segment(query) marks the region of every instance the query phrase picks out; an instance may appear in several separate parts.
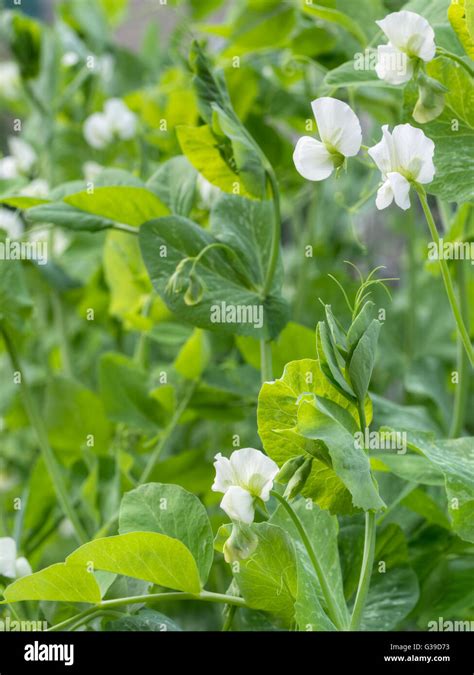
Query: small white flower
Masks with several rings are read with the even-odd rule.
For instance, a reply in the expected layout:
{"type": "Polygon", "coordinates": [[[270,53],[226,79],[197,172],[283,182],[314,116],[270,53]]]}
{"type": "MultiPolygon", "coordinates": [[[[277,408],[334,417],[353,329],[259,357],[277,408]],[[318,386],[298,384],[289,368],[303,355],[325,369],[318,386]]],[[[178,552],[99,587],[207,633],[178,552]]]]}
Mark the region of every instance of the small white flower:
{"type": "Polygon", "coordinates": [[[123,140],[127,140],[135,136],[137,123],[136,115],[128,109],[124,102],[120,99],[115,98],[106,101],[103,112],[94,113],[85,120],[83,128],[84,136],[89,145],[95,148],[100,149],[104,148],[112,141],[115,136],[123,140]]]}
{"type": "Polygon", "coordinates": [[[216,471],[216,477],[211,490],[224,493],[224,497],[221,502],[221,507],[232,520],[239,521],[249,524],[253,522],[254,514],[255,498],[264,501],[268,501],[273,484],[273,480],[279,470],[275,462],[258,450],[251,448],[244,448],[232,453],[230,459],[223,457],[220,453],[216,455],[214,464],[216,471]]]}
{"type": "Polygon", "coordinates": [[[104,113],[107,120],[111,126],[114,133],[123,140],[127,140],[133,137],[136,132],[136,116],[129,109],[121,99],[114,98],[108,100],[105,104],[104,109],[104,113]]]}
{"type": "Polygon", "coordinates": [[[103,113],[94,113],[85,120],[83,128],[84,137],[90,146],[97,149],[102,149],[108,145],[113,139],[113,131],[107,119],[103,113]]]}
{"type": "Polygon", "coordinates": [[[379,78],[395,85],[407,83],[412,77],[415,63],[419,59],[428,62],[434,58],[436,50],[434,31],[427,20],[418,14],[410,11],[403,10],[388,15],[382,20],[376,22],[384,32],[389,41],[387,45],[379,45],[377,49],[378,61],[376,65],[376,72],[379,78]]]}
{"type": "Polygon", "coordinates": [[[93,161],[87,161],[83,164],[82,169],[85,180],[89,182],[94,180],[104,169],[104,167],[98,163],[93,161]]]}
{"type": "Polygon", "coordinates": [[[18,170],[18,166],[16,161],[14,157],[10,156],[6,156],[0,159],[0,179],[7,180],[17,178],[19,174],[18,170]]]}
{"type": "Polygon", "coordinates": [[[26,558],[22,557],[17,558],[17,550],[15,540],[10,537],[0,538],[0,575],[9,578],[17,578],[31,574],[32,570],[26,558]]]}
{"type": "Polygon", "coordinates": [[[356,155],[360,149],[362,140],[362,135],[360,123],[356,115],[346,103],[330,97],[323,97],[315,100],[311,103],[321,141],[308,136],[304,136],[298,140],[293,156],[296,169],[304,178],[314,181],[322,180],[330,176],[332,172],[343,164],[345,158],[356,155]]]}
{"type": "Polygon", "coordinates": [[[9,100],[14,100],[19,96],[20,90],[20,74],[18,66],[15,62],[10,61],[0,63],[0,95],[9,100]]]}
{"type": "Polygon", "coordinates": [[[63,54],[61,61],[62,65],[68,68],[68,67],[72,67],[78,63],[80,59],[80,58],[77,52],[72,51],[68,51],[63,54]]]}
{"type": "Polygon", "coordinates": [[[423,131],[408,124],[403,124],[395,127],[391,134],[386,124],[382,128],[382,140],[367,151],[382,173],[383,184],[379,189],[377,194],[376,205],[378,209],[383,209],[390,205],[394,199],[397,205],[404,210],[410,208],[410,201],[409,194],[411,182],[415,182],[423,184],[429,183],[433,180],[435,169],[433,162],[434,142],[425,135],[423,131]]]}
{"type": "Polygon", "coordinates": [[[11,179],[16,178],[22,174],[28,174],[31,170],[36,162],[37,158],[36,152],[30,144],[18,137],[10,137],[8,140],[8,146],[10,154],[0,159],[0,179],[11,179]]]}
{"type": "Polygon", "coordinates": [[[22,236],[24,228],[23,222],[17,212],[0,206],[0,228],[6,232],[9,239],[17,239],[22,236]]]}

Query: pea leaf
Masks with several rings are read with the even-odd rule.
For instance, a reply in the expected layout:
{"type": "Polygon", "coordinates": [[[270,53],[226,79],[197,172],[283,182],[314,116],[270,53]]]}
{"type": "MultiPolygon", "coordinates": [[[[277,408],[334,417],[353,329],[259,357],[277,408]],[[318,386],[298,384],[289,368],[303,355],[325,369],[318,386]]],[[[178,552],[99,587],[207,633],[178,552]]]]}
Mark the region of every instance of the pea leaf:
{"type": "Polygon", "coordinates": [[[120,509],[119,530],[121,534],[138,530],[163,534],[181,541],[193,555],[198,567],[202,583],[206,582],[213,560],[213,535],[206,510],[198,498],[178,485],[167,485],[159,483],[149,483],[127,493],[123,497],[120,509]]]}
{"type": "Polygon", "coordinates": [[[63,563],[57,563],[31,575],[20,578],[8,586],[4,592],[5,600],[9,603],[30,600],[98,603],[101,599],[100,589],[94,574],[87,570],[84,565],[63,563]]]}
{"type": "Polygon", "coordinates": [[[186,157],[182,156],[176,156],[163,163],[147,181],[147,187],[158,195],[162,202],[167,205],[171,213],[184,216],[188,216],[191,210],[194,200],[196,186],[197,172],[186,157]]]}
{"type": "MultiPolygon", "coordinates": [[[[302,494],[312,498],[322,509],[328,509],[333,513],[351,513],[353,509],[351,496],[344,483],[334,470],[326,448],[320,442],[307,438],[298,432],[298,411],[305,397],[313,400],[315,396],[332,401],[348,412],[356,423],[358,419],[356,407],[347,399],[330,383],[322,372],[318,361],[309,359],[288,362],[281,378],[271,383],[264,383],[259,393],[257,416],[259,434],[266,452],[280,467],[289,459],[307,452],[315,456],[311,472],[302,494]]],[[[371,403],[366,401],[366,415],[369,424],[372,417],[371,403]]]]}
{"type": "Polygon", "coordinates": [[[199,593],[201,588],[198,571],[195,560],[187,547],[178,540],[162,534],[147,532],[133,532],[125,534],[94,540],[85,544],[68,556],[66,560],[67,565],[73,564],[86,566],[92,564],[95,569],[107,571],[151,582],[164,587],[192,593],[199,593]]]}
{"type": "MultiPolygon", "coordinates": [[[[32,301],[24,279],[22,267],[20,262],[15,260],[0,261],[0,322],[9,330],[21,332],[24,330],[25,319],[29,316],[32,308],[32,301]]],[[[0,249],[3,243],[0,242],[0,249]]]]}
{"type": "Polygon", "coordinates": [[[259,540],[257,548],[251,557],[246,560],[240,562],[238,570],[234,572],[234,576],[242,595],[250,607],[269,612],[275,615],[288,625],[292,622],[294,615],[294,606],[297,590],[296,560],[294,547],[288,534],[282,528],[266,523],[261,523],[251,526],[259,540]]]}
{"type": "Polygon", "coordinates": [[[143,609],[136,614],[129,615],[114,621],[109,622],[106,630],[122,632],[166,632],[170,631],[174,632],[182,630],[178,624],[163,614],[154,610],[148,609],[143,609]]]}
{"type": "Polygon", "coordinates": [[[354,350],[349,366],[349,375],[355,394],[360,401],[364,401],[368,390],[375,360],[376,347],[381,326],[380,322],[376,319],[374,319],[359,340],[354,350]]]}
{"type": "Polygon", "coordinates": [[[31,222],[36,223],[49,223],[73,230],[95,232],[113,227],[115,223],[111,218],[95,215],[88,213],[63,202],[50,202],[29,208],[26,214],[27,219],[31,222]]]}
{"type": "Polygon", "coordinates": [[[202,299],[194,304],[188,305],[182,292],[175,292],[169,286],[169,280],[184,257],[196,257],[207,245],[220,243],[217,239],[190,220],[175,216],[152,221],[141,228],[139,238],[143,258],[153,285],[170,309],[179,317],[199,327],[230,333],[272,337],[277,335],[286,321],[287,306],[279,296],[270,295],[263,302],[260,294],[246,274],[246,270],[237,254],[232,255],[226,250],[214,247],[204,254],[195,266],[195,273],[200,281],[203,291],[202,299]]]}
{"type": "Polygon", "coordinates": [[[451,24],[465,50],[466,54],[472,59],[474,59],[474,3],[470,0],[452,0],[448,10],[448,17],[451,24]]]}
{"type": "Polygon", "coordinates": [[[208,336],[201,329],[195,329],[191,335],[180,350],[173,364],[176,370],[184,377],[190,380],[195,380],[199,378],[207,367],[211,357],[211,351],[208,336]]]}

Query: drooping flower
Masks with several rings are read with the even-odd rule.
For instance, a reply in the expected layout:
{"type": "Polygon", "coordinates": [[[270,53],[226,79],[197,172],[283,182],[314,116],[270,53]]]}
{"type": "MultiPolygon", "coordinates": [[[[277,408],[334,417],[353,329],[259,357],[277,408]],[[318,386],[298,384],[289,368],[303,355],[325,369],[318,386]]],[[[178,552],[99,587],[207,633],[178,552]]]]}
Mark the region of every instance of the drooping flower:
{"type": "Polygon", "coordinates": [[[411,183],[415,182],[423,184],[431,183],[435,173],[435,167],[433,163],[434,142],[425,135],[423,131],[408,124],[403,124],[395,127],[391,134],[386,124],[382,128],[383,135],[380,142],[367,151],[382,173],[382,184],[377,193],[376,203],[377,209],[383,209],[390,205],[394,199],[397,205],[404,210],[410,208],[410,199],[409,194],[411,183]]]}
{"type": "Polygon", "coordinates": [[[0,540],[0,575],[9,578],[19,578],[33,573],[31,567],[26,558],[22,557],[17,557],[17,549],[15,540],[10,537],[2,537],[0,540]]]}
{"type": "Polygon", "coordinates": [[[31,170],[36,162],[37,158],[36,152],[30,144],[18,137],[13,136],[8,139],[8,146],[10,154],[0,159],[0,179],[12,179],[24,174],[28,174],[31,170]]]}
{"type": "Polygon", "coordinates": [[[232,453],[230,458],[223,457],[220,453],[216,455],[214,464],[216,471],[216,477],[211,490],[224,493],[221,503],[221,507],[232,520],[249,524],[253,522],[256,500],[268,501],[275,477],[279,470],[276,463],[260,451],[253,448],[243,448],[232,453]]]}
{"type": "Polygon", "coordinates": [[[403,84],[409,81],[412,77],[417,60],[428,62],[434,58],[436,50],[434,31],[427,20],[419,14],[406,10],[388,14],[384,19],[376,22],[385,34],[389,41],[387,45],[379,45],[377,49],[377,57],[376,72],[379,78],[395,85],[403,84]]]}
{"type": "Polygon", "coordinates": [[[121,99],[114,98],[106,101],[103,112],[94,113],[87,118],[84,123],[83,130],[84,136],[89,145],[97,149],[101,149],[107,146],[116,137],[123,140],[128,140],[135,135],[137,122],[136,116],[125,104],[121,99]]]}
{"type": "Polygon", "coordinates": [[[321,141],[309,136],[302,137],[297,142],[293,156],[294,163],[297,170],[304,178],[314,181],[320,181],[330,176],[334,170],[342,166],[346,158],[356,155],[360,150],[362,139],[362,133],[360,123],[356,115],[348,105],[340,100],[328,97],[323,97],[314,100],[311,104],[321,141]]]}

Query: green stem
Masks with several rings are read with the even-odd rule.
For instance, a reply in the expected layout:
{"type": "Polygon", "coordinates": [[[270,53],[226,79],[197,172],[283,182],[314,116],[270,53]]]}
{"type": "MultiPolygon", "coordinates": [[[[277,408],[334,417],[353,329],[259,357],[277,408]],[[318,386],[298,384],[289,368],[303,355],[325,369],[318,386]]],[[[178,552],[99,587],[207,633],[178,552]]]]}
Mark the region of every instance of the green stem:
{"type": "Polygon", "coordinates": [[[471,68],[468,63],[459,56],[443,48],[437,47],[437,55],[446,57],[452,60],[460,65],[467,71],[471,78],[474,77],[474,69],[471,68]]]}
{"type": "Polygon", "coordinates": [[[280,245],[281,227],[280,198],[278,185],[275,174],[272,168],[268,168],[266,173],[269,180],[272,193],[274,212],[271,246],[270,255],[270,259],[266,274],[262,294],[265,299],[270,292],[278,261],[279,249],[280,245]]]}
{"type": "Polygon", "coordinates": [[[57,291],[53,291],[51,297],[52,301],[53,313],[57,330],[60,349],[62,366],[64,373],[68,376],[72,376],[72,371],[68,340],[67,339],[65,317],[61,297],[57,291]]]}
{"type": "Polygon", "coordinates": [[[240,597],[211,592],[203,590],[199,594],[195,594],[183,592],[169,592],[119,598],[109,600],[105,600],[84,611],[57,624],[48,629],[49,633],[63,630],[71,624],[77,624],[86,618],[94,614],[99,610],[106,610],[127,605],[134,604],[151,603],[165,601],[183,601],[188,600],[201,601],[213,603],[223,603],[240,607],[247,607],[246,603],[244,599],[240,597]]]}
{"type": "MultiPolygon", "coordinates": [[[[468,358],[461,339],[458,334],[457,359],[457,370],[459,378],[456,388],[453,415],[449,434],[451,438],[457,437],[461,434],[464,424],[467,407],[467,402],[469,391],[468,358]]],[[[463,262],[459,261],[456,269],[462,317],[469,328],[469,305],[467,291],[465,268],[463,262]]]]}
{"type": "Polygon", "coordinates": [[[139,229],[138,227],[116,222],[111,228],[111,229],[115,229],[124,232],[138,236],[139,234],[139,229]]]}
{"type": "Polygon", "coordinates": [[[366,518],[364,548],[363,557],[360,577],[354,606],[350,624],[350,630],[358,631],[370,584],[374,559],[375,550],[376,524],[375,513],[371,511],[367,511],[365,516],[366,518]]]}
{"type": "MultiPolygon", "coordinates": [[[[439,260],[440,267],[446,291],[462,342],[472,368],[474,365],[474,354],[468,331],[465,326],[459,305],[457,301],[453,285],[446,260],[442,256],[439,260]]],[[[429,227],[432,238],[439,250],[440,241],[439,236],[434,219],[427,201],[426,194],[422,186],[415,184],[416,189],[429,227]]]]}
{"type": "Polygon", "coordinates": [[[261,374],[262,384],[268,381],[273,381],[272,356],[271,347],[271,343],[263,338],[260,341],[261,374]]]}
{"type": "Polygon", "coordinates": [[[272,490],[271,495],[276,498],[288,514],[297,530],[310,559],[317,576],[327,608],[328,615],[336,627],[340,630],[345,628],[344,618],[341,616],[340,611],[334,599],[328,582],[303,525],[295,512],[289,503],[278,493],[272,490]]]}
{"type": "Polygon", "coordinates": [[[64,481],[61,470],[49,445],[47,433],[23,372],[15,345],[6,327],[0,323],[0,332],[3,337],[14,371],[21,373],[21,389],[25,408],[31,425],[36,433],[39,446],[49,475],[53,484],[58,500],[65,515],[71,522],[75,531],[76,537],[81,544],[87,541],[88,537],[74,509],[67,486],[64,481]]]}

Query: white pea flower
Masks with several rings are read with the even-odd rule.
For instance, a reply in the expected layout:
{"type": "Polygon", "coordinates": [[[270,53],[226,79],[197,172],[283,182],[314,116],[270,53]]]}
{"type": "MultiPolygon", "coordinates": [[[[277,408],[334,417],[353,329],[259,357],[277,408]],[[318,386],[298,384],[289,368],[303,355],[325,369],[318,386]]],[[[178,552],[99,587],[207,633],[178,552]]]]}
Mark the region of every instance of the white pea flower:
{"type": "Polygon", "coordinates": [[[395,85],[403,84],[409,81],[412,77],[417,60],[428,62],[434,58],[436,50],[434,31],[427,20],[418,14],[410,11],[403,10],[388,15],[383,19],[376,22],[385,34],[389,41],[387,45],[379,45],[377,49],[377,62],[375,70],[379,78],[395,85]]]}
{"type": "Polygon", "coordinates": [[[97,149],[102,149],[108,145],[113,139],[113,131],[107,119],[103,113],[94,113],[85,120],[83,128],[84,137],[90,146],[97,149]]]}
{"type": "Polygon", "coordinates": [[[10,137],[8,140],[8,146],[10,154],[0,159],[0,179],[10,179],[15,178],[22,174],[27,174],[30,172],[37,160],[37,156],[35,151],[31,145],[19,137],[10,137]]]}
{"type": "Polygon", "coordinates": [[[32,569],[25,557],[17,557],[17,549],[15,540],[10,537],[0,538],[0,575],[9,578],[18,578],[32,574],[32,569]]]}
{"type": "Polygon", "coordinates": [[[297,170],[304,178],[314,181],[320,181],[330,176],[334,170],[342,165],[347,157],[355,156],[360,150],[362,139],[362,133],[360,123],[356,115],[346,103],[330,97],[324,97],[314,100],[311,104],[321,141],[308,136],[298,139],[293,156],[294,163],[297,170]]]}
{"type": "Polygon", "coordinates": [[[382,140],[377,144],[369,149],[368,152],[382,173],[383,183],[377,192],[376,205],[378,209],[383,209],[390,205],[394,199],[397,205],[404,210],[410,207],[409,191],[412,181],[423,184],[430,183],[433,179],[436,170],[433,162],[434,142],[425,135],[423,131],[408,124],[403,124],[395,127],[391,134],[386,124],[382,128],[382,140]]]}
{"type": "Polygon", "coordinates": [[[87,161],[82,165],[82,169],[85,180],[89,182],[94,180],[104,169],[102,165],[96,162],[92,161],[87,161]]]}
{"type": "Polygon", "coordinates": [[[137,123],[136,116],[133,112],[132,113],[122,100],[114,98],[106,101],[103,112],[94,113],[85,120],[83,130],[86,141],[94,148],[101,149],[110,144],[115,136],[125,141],[135,136],[137,123]]]}
{"type": "Polygon", "coordinates": [[[0,206],[0,229],[5,231],[9,239],[18,239],[22,236],[24,229],[23,222],[17,212],[0,206]]]}
{"type": "Polygon", "coordinates": [[[17,64],[12,61],[0,62],[0,95],[9,100],[14,100],[20,95],[20,72],[17,64]]]}
{"type": "Polygon", "coordinates": [[[76,52],[72,50],[65,52],[61,58],[61,64],[67,68],[72,67],[78,64],[80,60],[79,54],[76,52]]]}
{"type": "Polygon", "coordinates": [[[221,507],[232,520],[249,524],[253,522],[256,498],[268,502],[273,484],[273,480],[279,470],[275,462],[258,450],[251,448],[243,448],[232,453],[230,459],[223,457],[220,453],[216,455],[214,464],[216,471],[216,477],[211,490],[224,493],[221,503],[221,507]]]}

